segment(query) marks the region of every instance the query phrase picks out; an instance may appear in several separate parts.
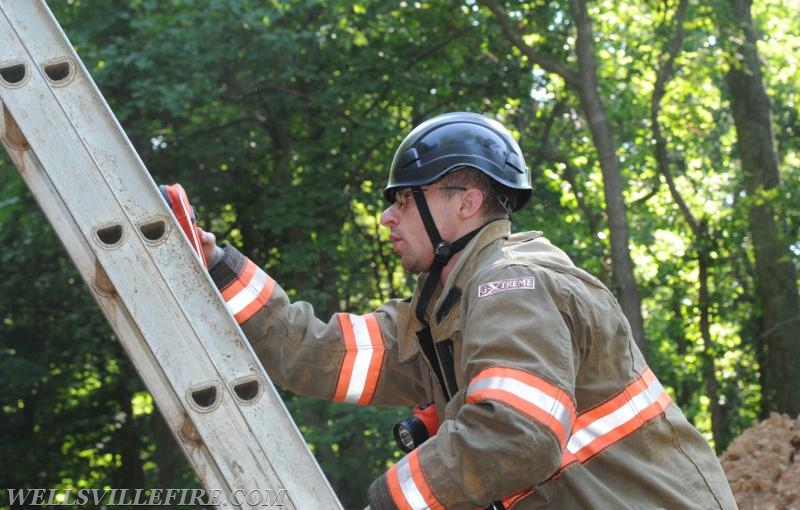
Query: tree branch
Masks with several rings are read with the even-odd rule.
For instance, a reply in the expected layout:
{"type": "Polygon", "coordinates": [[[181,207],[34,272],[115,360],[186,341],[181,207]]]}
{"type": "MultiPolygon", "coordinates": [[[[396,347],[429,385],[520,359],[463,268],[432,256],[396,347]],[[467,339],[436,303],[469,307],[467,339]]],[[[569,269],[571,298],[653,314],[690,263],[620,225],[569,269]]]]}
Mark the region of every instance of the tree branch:
{"type": "Polygon", "coordinates": [[[667,145],[661,130],[661,126],[659,121],[660,105],[665,93],[666,85],[673,75],[675,60],[682,46],[685,34],[684,23],[688,0],[680,0],[672,21],[676,28],[675,36],[667,43],[663,60],[657,71],[657,75],[651,100],[651,119],[653,135],[655,142],[655,156],[658,168],[665,180],[671,195],[682,215],[696,237],[700,238],[703,234],[699,221],[693,214],[677,189],[675,185],[667,152],[667,145]]]}
{"type": "Polygon", "coordinates": [[[504,33],[511,42],[516,47],[531,61],[535,64],[543,68],[544,70],[562,77],[569,86],[574,87],[578,85],[578,75],[571,69],[567,66],[550,58],[534,49],[524,41],[519,31],[497,0],[478,0],[480,4],[486,7],[494,14],[504,33]]]}

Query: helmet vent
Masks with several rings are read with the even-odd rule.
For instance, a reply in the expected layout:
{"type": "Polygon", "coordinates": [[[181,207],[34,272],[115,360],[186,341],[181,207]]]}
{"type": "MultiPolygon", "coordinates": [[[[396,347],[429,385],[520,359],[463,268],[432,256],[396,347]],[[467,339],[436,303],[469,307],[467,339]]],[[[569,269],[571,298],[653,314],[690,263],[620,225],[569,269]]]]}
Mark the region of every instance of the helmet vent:
{"type": "Polygon", "coordinates": [[[516,153],[510,152],[507,157],[506,161],[506,165],[514,169],[517,173],[524,174],[525,172],[525,167],[523,162],[516,153]]]}
{"type": "Polygon", "coordinates": [[[406,168],[415,163],[417,164],[413,166],[419,166],[419,156],[418,152],[415,147],[410,148],[401,155],[398,166],[401,168],[406,168]]]}

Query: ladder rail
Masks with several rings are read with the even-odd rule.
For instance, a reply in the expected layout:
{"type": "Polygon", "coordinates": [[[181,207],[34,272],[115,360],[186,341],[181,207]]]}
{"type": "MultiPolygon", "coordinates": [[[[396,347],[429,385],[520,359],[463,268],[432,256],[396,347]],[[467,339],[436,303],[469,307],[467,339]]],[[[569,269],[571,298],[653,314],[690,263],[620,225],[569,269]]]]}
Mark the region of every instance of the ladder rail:
{"type": "MultiPolygon", "coordinates": [[[[79,235],[63,235],[69,229],[77,230],[74,222],[68,221],[69,216],[68,211],[43,172],[23,172],[23,178],[29,188],[38,192],[40,205],[84,281],[96,285],[95,277],[98,269],[83,261],[90,261],[93,253],[86,243],[82,242],[79,235]],[[45,199],[40,198],[43,193],[49,196],[45,199]]],[[[120,342],[123,349],[128,356],[149,392],[153,395],[159,409],[167,423],[182,436],[189,436],[197,433],[192,430],[191,421],[186,420],[181,410],[183,405],[173,392],[161,390],[168,382],[151,352],[146,347],[146,343],[142,340],[135,342],[120,342]]],[[[178,440],[178,444],[195,469],[204,469],[204,474],[198,478],[205,481],[205,486],[218,488],[227,487],[226,493],[231,491],[221,473],[213,467],[213,461],[205,449],[193,447],[190,441],[178,440]]],[[[120,337],[132,338],[141,334],[131,325],[132,320],[121,305],[113,302],[116,298],[110,296],[106,299],[96,300],[107,319],[116,324],[115,330],[120,337]]],[[[38,164],[31,152],[19,153],[8,151],[17,168],[36,168],[38,164]]],[[[0,125],[0,134],[4,131],[0,125]]]]}
{"type": "Polygon", "coordinates": [[[44,2],[27,0],[1,0],[0,37],[8,43],[0,46],[0,83],[3,124],[3,144],[55,230],[146,385],[204,486],[210,490],[223,490],[229,503],[237,490],[285,489],[289,508],[342,508],[268,377],[173,218],[132,145],[44,2]],[[5,79],[22,66],[23,77],[16,82],[5,79]]]}

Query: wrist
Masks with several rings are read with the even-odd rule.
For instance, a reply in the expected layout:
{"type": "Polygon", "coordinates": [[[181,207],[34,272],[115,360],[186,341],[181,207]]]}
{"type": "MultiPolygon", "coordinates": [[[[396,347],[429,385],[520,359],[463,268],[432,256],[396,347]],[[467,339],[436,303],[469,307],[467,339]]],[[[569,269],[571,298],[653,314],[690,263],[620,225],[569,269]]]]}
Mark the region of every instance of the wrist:
{"type": "Polygon", "coordinates": [[[223,248],[219,246],[215,246],[212,252],[206,255],[206,262],[209,270],[218,262],[223,259],[224,253],[223,248]]]}

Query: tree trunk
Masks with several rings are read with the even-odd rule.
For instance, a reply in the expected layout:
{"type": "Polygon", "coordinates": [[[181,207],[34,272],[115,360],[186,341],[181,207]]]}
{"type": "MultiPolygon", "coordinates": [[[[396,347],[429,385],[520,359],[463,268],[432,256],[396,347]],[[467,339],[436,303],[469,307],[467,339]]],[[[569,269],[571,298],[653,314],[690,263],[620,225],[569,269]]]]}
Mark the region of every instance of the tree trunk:
{"type": "MultiPolygon", "coordinates": [[[[698,290],[697,305],[700,333],[703,340],[700,356],[700,369],[706,394],[710,400],[711,430],[715,446],[718,450],[724,439],[726,410],[720,394],[720,384],[716,377],[718,350],[711,333],[711,324],[713,305],[709,290],[710,270],[712,266],[712,259],[710,255],[713,240],[706,220],[695,216],[677,188],[672,175],[672,164],[668,155],[668,142],[662,131],[660,119],[661,103],[668,83],[673,77],[676,59],[680,52],[685,37],[684,22],[689,0],[681,0],[677,7],[672,21],[674,33],[665,45],[658,69],[651,102],[651,120],[655,152],[655,160],[658,168],[678,209],[692,232],[698,266],[698,290]]],[[[692,392],[688,390],[680,392],[678,402],[683,409],[691,403],[686,399],[692,392]]],[[[686,354],[685,336],[681,335],[678,340],[679,351],[682,356],[686,354]]],[[[676,302],[674,308],[680,317],[680,305],[676,302]]],[[[687,388],[685,381],[683,388],[687,388]]]]}
{"type": "Polygon", "coordinates": [[[598,88],[591,23],[584,0],[570,0],[570,9],[577,28],[576,48],[579,69],[576,86],[598,156],[602,170],[606,209],[608,219],[613,270],[613,280],[622,309],[630,323],[633,335],[639,348],[646,354],[646,344],[640,296],[634,275],[634,265],[630,255],[629,244],[629,231],[626,206],[623,199],[623,183],[611,127],[598,88]]]}
{"type": "MultiPolygon", "coordinates": [[[[149,480],[159,488],[170,488],[175,487],[180,478],[181,473],[191,470],[188,460],[184,457],[183,452],[170,427],[159,410],[155,408],[148,421],[149,429],[156,447],[153,453],[153,460],[158,467],[156,480],[149,480]]],[[[199,479],[196,484],[200,485],[199,479]]]]}
{"type": "Polygon", "coordinates": [[[121,459],[121,464],[118,470],[111,475],[113,481],[117,487],[123,487],[133,489],[142,489],[146,488],[144,468],[140,455],[141,444],[134,419],[130,393],[125,386],[125,381],[117,381],[118,385],[115,394],[119,406],[119,410],[125,417],[120,429],[116,432],[114,442],[121,459]]]}
{"type": "Polygon", "coordinates": [[[800,325],[800,299],[798,295],[797,274],[787,242],[781,235],[781,224],[768,192],[781,186],[772,127],[770,103],[762,80],[755,27],[751,15],[751,3],[747,0],[729,0],[728,5],[722,5],[718,13],[721,31],[732,41],[729,70],[726,77],[737,135],[737,143],[743,174],[744,187],[749,200],[749,227],[754,249],[757,294],[761,308],[761,334],[758,338],[764,361],[763,411],[778,411],[794,416],[800,415],[800,393],[794,390],[800,386],[800,369],[796,366],[800,356],[800,336],[797,332],[800,325]]]}
{"type": "Polygon", "coordinates": [[[522,51],[531,62],[540,66],[546,71],[561,76],[569,87],[577,92],[581,102],[583,112],[588,124],[602,170],[607,215],[609,226],[613,275],[613,286],[623,311],[629,321],[634,339],[642,352],[646,353],[646,340],[641,309],[641,300],[634,275],[634,266],[630,255],[627,209],[624,203],[622,175],[616,154],[612,130],[598,88],[591,21],[584,0],[570,0],[570,11],[577,30],[575,46],[578,65],[577,72],[564,63],[552,59],[528,45],[504,9],[497,0],[479,0],[480,4],[486,6],[496,17],[510,43],[522,51]]]}

